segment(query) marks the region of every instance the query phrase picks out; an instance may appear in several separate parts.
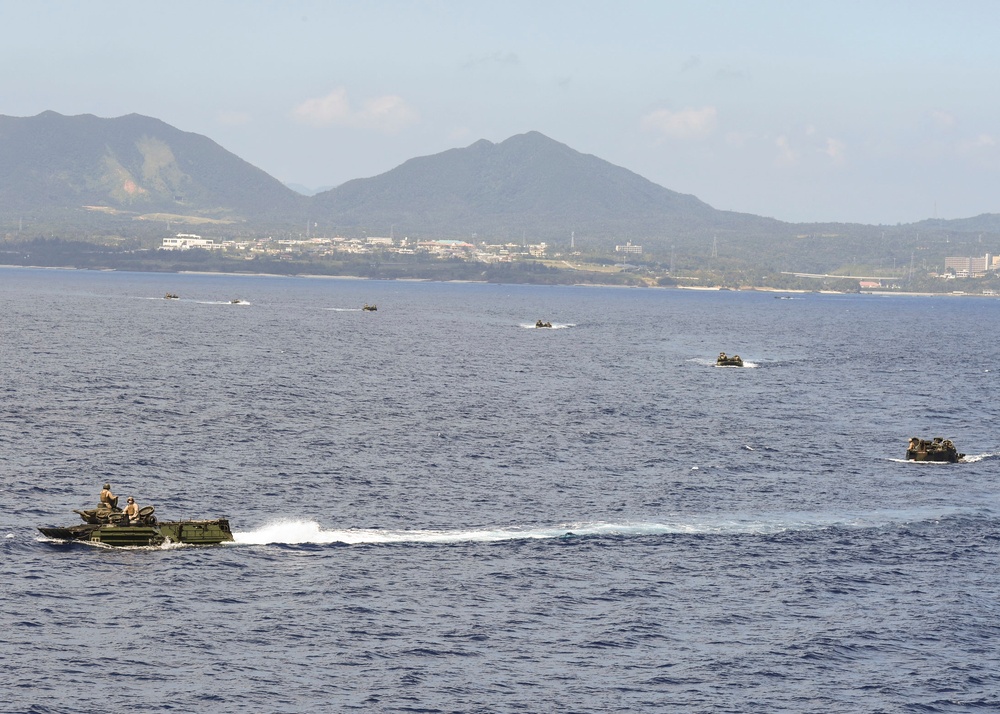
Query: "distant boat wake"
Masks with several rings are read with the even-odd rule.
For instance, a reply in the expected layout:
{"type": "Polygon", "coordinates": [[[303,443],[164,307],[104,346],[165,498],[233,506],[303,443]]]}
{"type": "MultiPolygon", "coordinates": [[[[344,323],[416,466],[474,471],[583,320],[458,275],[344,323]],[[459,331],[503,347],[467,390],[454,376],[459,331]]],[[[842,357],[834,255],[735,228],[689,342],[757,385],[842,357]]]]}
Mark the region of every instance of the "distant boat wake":
{"type": "MultiPolygon", "coordinates": [[[[250,302],[242,299],[237,301],[231,300],[213,300],[195,299],[171,298],[170,301],[177,302],[182,302],[206,305],[230,305],[242,307],[251,305],[250,302]]],[[[162,297],[146,297],[141,299],[160,301],[165,299],[162,297]]]]}
{"type": "Polygon", "coordinates": [[[765,517],[693,517],[652,522],[583,522],[534,527],[481,528],[437,530],[324,529],[314,521],[281,521],[268,524],[256,530],[234,532],[235,543],[245,545],[296,544],[452,544],[596,537],[633,537],[663,535],[766,535],[792,531],[808,531],[832,528],[874,528],[907,523],[934,521],[952,516],[969,515],[972,511],[937,509],[913,509],[859,513],[824,514],[816,513],[779,514],[765,517]]]}

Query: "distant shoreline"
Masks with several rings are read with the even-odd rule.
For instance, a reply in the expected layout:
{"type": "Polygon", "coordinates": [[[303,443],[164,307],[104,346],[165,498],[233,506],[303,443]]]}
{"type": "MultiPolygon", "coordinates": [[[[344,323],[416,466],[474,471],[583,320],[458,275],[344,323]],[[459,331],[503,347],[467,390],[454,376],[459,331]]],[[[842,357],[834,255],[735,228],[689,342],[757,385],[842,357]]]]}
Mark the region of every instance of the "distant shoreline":
{"type": "MultiPolygon", "coordinates": [[[[710,292],[756,292],[797,295],[821,294],[828,295],[867,295],[885,297],[943,297],[998,298],[1000,295],[987,295],[964,292],[921,292],[864,290],[855,292],[824,290],[810,290],[764,286],[746,286],[739,288],[728,288],[721,286],[649,285],[626,285],[610,283],[568,283],[525,282],[521,283],[502,283],[512,285],[545,285],[569,287],[593,287],[627,289],[680,290],[710,292]]],[[[361,276],[304,273],[288,274],[259,272],[199,271],[186,270],[165,272],[155,271],[123,270],[112,268],[84,268],[64,266],[43,266],[0,264],[0,268],[32,270],[136,273],[152,275],[196,275],[242,277],[256,277],[399,282],[424,283],[443,283],[494,284],[489,281],[464,279],[442,280],[431,278],[376,278],[361,276]]]]}

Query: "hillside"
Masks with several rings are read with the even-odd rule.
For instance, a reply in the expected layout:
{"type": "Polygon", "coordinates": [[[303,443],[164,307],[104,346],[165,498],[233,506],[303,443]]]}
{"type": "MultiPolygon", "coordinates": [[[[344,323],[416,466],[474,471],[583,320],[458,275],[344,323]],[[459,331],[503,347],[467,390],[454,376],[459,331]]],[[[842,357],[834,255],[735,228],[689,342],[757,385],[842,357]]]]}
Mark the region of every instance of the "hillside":
{"type": "Polygon", "coordinates": [[[590,155],[582,154],[539,133],[529,132],[495,144],[483,139],[467,147],[413,159],[378,177],[354,180],[313,197],[313,214],[343,230],[363,225],[384,230],[393,224],[397,233],[467,239],[472,236],[495,241],[528,239],[566,244],[573,232],[578,241],[607,244],[629,240],[738,232],[753,234],[789,231],[786,225],[771,219],[717,210],[694,197],[665,189],[632,172],[590,155]]]}
{"type": "Polygon", "coordinates": [[[642,245],[646,256],[687,269],[782,271],[875,273],[898,271],[908,266],[930,270],[943,268],[944,255],[976,255],[1000,251],[1000,216],[993,214],[953,221],[933,220],[911,225],[871,226],[860,224],[792,224],[753,215],[717,210],[695,197],[666,189],[632,172],[590,155],[582,154],[539,133],[531,131],[496,144],[482,140],[467,147],[413,159],[379,176],[354,180],[314,196],[311,215],[330,233],[355,233],[362,229],[386,236],[391,228],[396,236],[474,239],[495,242],[545,241],[557,249],[568,249],[571,233],[578,249],[608,254],[627,241],[642,245]]]}
{"type": "Polygon", "coordinates": [[[666,189],[626,169],[575,150],[535,131],[494,143],[482,139],[466,147],[412,159],[379,176],[353,180],[313,196],[302,195],[203,136],[178,130],[159,120],[134,114],[112,119],[45,112],[31,118],[0,116],[0,233],[10,242],[47,238],[90,241],[122,246],[155,247],[166,236],[189,229],[216,238],[302,237],[307,223],[313,236],[393,235],[412,239],[449,238],[491,242],[546,242],[558,252],[568,248],[573,235],[576,249],[602,260],[615,260],[614,246],[629,241],[643,246],[643,260],[665,263],[680,271],[703,269],[762,276],[787,271],[866,275],[942,269],[945,255],[1000,254],[1000,215],[990,214],[959,220],[930,220],[911,225],[791,224],[757,216],[717,210],[693,196],[666,189]]]}
{"type": "Polygon", "coordinates": [[[159,120],[134,114],[108,120],[90,115],[65,116],[50,111],[28,118],[0,116],[0,215],[49,220],[90,206],[133,214],[164,213],[234,221],[286,219],[300,215],[306,199],[204,136],[175,129],[159,120]]]}

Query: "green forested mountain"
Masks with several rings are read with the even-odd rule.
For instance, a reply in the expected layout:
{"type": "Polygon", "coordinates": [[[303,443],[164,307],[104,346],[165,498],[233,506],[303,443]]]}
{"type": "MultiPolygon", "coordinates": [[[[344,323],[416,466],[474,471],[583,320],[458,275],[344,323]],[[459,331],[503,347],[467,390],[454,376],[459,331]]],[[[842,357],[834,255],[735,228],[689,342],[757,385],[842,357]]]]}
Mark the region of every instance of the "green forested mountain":
{"type": "Polygon", "coordinates": [[[346,228],[361,225],[382,229],[392,224],[398,232],[468,239],[473,235],[489,241],[526,240],[568,244],[572,232],[578,243],[611,245],[615,242],[678,239],[686,236],[736,232],[747,235],[790,231],[787,226],[771,219],[717,210],[694,197],[665,189],[632,172],[590,155],[582,154],[539,133],[529,132],[496,144],[483,140],[461,149],[413,159],[380,176],[351,181],[314,197],[313,213],[346,228]]]}
{"type": "Polygon", "coordinates": [[[304,198],[202,135],[179,131],[159,120],[134,114],[107,120],[90,115],[65,116],[49,111],[30,118],[0,116],[0,216],[22,220],[67,221],[85,206],[117,210],[133,214],[164,213],[218,219],[259,220],[284,220],[301,215],[304,198]]]}

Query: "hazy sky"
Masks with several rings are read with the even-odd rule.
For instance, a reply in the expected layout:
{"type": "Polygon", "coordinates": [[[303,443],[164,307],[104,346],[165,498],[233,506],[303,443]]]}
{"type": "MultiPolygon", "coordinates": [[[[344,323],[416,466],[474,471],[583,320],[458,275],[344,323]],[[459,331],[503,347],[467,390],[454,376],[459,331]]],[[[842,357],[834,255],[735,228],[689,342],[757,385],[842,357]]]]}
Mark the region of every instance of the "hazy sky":
{"type": "Polygon", "coordinates": [[[841,221],[890,224],[1000,211],[1000,0],[830,0],[614,0],[395,1],[391,0],[0,0],[1,115],[31,116],[46,110],[111,117],[134,113],[156,117],[182,130],[202,134],[282,181],[320,188],[386,172],[408,159],[534,130],[714,206],[792,221],[841,221]]]}

